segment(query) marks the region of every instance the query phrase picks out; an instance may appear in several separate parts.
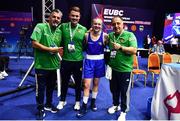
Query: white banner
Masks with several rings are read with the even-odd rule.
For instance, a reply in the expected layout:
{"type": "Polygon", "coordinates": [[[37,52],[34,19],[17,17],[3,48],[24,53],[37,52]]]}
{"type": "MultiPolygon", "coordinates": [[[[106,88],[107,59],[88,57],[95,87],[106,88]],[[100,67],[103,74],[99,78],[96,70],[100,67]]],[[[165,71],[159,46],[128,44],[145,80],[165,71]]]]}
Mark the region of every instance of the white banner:
{"type": "Polygon", "coordinates": [[[170,64],[163,64],[161,70],[157,84],[155,88],[154,95],[152,100],[151,109],[151,120],[180,120],[180,64],[172,63],[170,64]]]}

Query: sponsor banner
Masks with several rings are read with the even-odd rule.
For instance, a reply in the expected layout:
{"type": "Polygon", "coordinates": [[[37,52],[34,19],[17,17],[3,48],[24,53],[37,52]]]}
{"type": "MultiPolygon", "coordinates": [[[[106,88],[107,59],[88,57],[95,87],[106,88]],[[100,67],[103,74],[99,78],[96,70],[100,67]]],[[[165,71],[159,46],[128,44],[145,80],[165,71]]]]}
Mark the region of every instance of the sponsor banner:
{"type": "Polygon", "coordinates": [[[122,7],[113,6],[109,5],[93,4],[92,5],[92,19],[98,17],[100,17],[103,21],[103,27],[104,31],[108,33],[112,31],[111,22],[111,18],[112,20],[113,16],[119,16],[123,18],[124,24],[124,29],[132,32],[136,35],[138,42],[138,48],[143,48],[143,43],[146,36],[147,35],[149,34],[151,36],[152,34],[153,26],[154,12],[151,10],[140,9],[136,8],[122,7]]]}
{"type": "Polygon", "coordinates": [[[163,38],[165,42],[165,43],[172,44],[180,44],[180,41],[178,41],[178,37],[179,39],[180,37],[180,13],[169,13],[171,14],[166,14],[166,16],[164,24],[164,29],[163,38]],[[177,39],[173,39],[176,38],[177,38],[177,39]]]}

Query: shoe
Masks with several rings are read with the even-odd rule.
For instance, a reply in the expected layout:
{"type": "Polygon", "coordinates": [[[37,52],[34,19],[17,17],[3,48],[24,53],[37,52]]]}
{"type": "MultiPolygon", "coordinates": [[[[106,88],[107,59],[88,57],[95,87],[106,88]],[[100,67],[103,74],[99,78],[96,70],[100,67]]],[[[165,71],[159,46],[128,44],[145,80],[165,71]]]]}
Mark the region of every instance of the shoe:
{"type": "Polygon", "coordinates": [[[5,78],[0,72],[0,80],[4,79],[5,78]]]}
{"type": "Polygon", "coordinates": [[[1,71],[2,76],[7,77],[8,75],[4,70],[2,73],[1,71]]]}
{"type": "Polygon", "coordinates": [[[77,100],[74,106],[74,110],[79,111],[80,109],[80,102],[78,101],[77,100]]]}
{"type": "Polygon", "coordinates": [[[60,109],[64,109],[62,108],[67,104],[66,101],[60,101],[58,105],[57,104],[57,109],[62,110],[60,109]]]}
{"type": "Polygon", "coordinates": [[[93,111],[97,111],[97,108],[95,103],[95,99],[92,99],[91,102],[91,110],[93,111]]]}
{"type": "Polygon", "coordinates": [[[59,109],[58,109],[53,105],[50,106],[46,105],[45,105],[44,109],[47,111],[49,111],[53,113],[55,113],[59,111],[59,109]]]}
{"type": "Polygon", "coordinates": [[[87,104],[83,103],[81,108],[79,112],[76,116],[78,117],[76,118],[80,118],[84,116],[87,112],[87,104]]]}
{"type": "Polygon", "coordinates": [[[113,114],[118,111],[120,110],[120,106],[113,106],[109,108],[108,111],[109,114],[113,114]]]}
{"type": "Polygon", "coordinates": [[[119,117],[118,116],[118,121],[126,121],[126,113],[122,112],[121,113],[119,117]]]}
{"type": "Polygon", "coordinates": [[[43,120],[45,116],[45,114],[44,110],[39,110],[37,113],[37,120],[43,120]]]}

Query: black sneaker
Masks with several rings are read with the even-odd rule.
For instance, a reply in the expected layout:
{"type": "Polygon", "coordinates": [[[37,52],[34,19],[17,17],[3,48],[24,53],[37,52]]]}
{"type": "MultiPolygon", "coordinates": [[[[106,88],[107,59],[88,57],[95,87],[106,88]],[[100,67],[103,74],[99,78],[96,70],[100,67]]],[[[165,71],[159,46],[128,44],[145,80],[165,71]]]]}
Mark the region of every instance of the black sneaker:
{"type": "Polygon", "coordinates": [[[77,118],[81,118],[82,117],[87,113],[87,104],[83,103],[81,108],[80,109],[79,113],[75,116],[77,116],[77,118]]]}
{"type": "Polygon", "coordinates": [[[93,111],[97,111],[97,108],[95,103],[95,99],[92,99],[91,102],[91,110],[93,111]]]}
{"type": "Polygon", "coordinates": [[[45,116],[45,114],[44,110],[39,110],[37,113],[37,120],[43,120],[45,116]]]}
{"type": "Polygon", "coordinates": [[[46,105],[45,105],[44,109],[47,111],[49,111],[53,113],[56,113],[60,110],[58,109],[53,105],[50,106],[46,105]]]}

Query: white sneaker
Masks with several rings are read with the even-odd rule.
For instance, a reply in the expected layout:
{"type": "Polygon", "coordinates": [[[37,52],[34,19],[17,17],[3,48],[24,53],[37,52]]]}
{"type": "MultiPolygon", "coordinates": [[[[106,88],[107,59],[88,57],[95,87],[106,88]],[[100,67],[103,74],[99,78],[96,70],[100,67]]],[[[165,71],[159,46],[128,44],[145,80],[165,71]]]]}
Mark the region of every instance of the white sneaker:
{"type": "Polygon", "coordinates": [[[121,113],[119,117],[118,116],[118,121],[126,121],[126,113],[122,112],[121,113]]]}
{"type": "Polygon", "coordinates": [[[77,100],[74,106],[74,110],[78,110],[76,111],[80,110],[80,102],[78,101],[77,100]]]}
{"type": "Polygon", "coordinates": [[[68,103],[65,101],[59,101],[59,104],[57,105],[57,109],[62,110],[60,109],[64,109],[62,108],[68,103]]]}
{"type": "Polygon", "coordinates": [[[4,70],[2,73],[1,71],[2,76],[7,77],[8,75],[4,70]]]}
{"type": "Polygon", "coordinates": [[[0,72],[0,80],[5,78],[0,72]]]}
{"type": "Polygon", "coordinates": [[[120,110],[120,106],[113,106],[109,108],[108,107],[108,112],[109,114],[113,114],[118,111],[120,110]]]}

